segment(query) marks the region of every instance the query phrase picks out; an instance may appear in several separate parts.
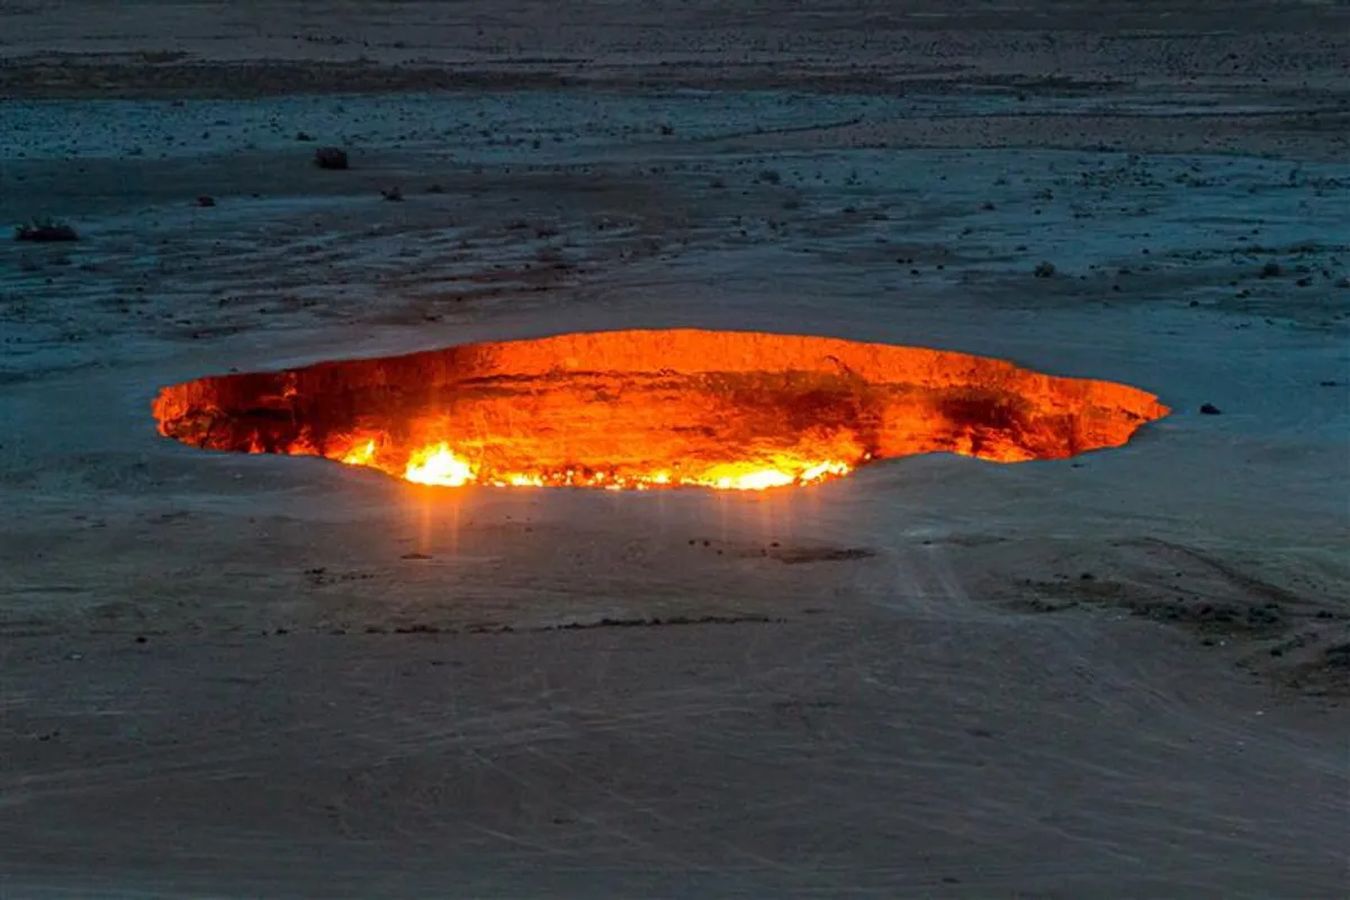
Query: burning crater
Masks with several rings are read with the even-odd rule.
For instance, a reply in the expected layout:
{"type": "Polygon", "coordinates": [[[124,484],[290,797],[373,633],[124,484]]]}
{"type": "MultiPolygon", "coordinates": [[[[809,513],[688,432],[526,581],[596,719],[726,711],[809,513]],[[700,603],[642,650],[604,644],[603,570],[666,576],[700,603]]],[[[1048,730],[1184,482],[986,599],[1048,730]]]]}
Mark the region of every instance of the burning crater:
{"type": "Polygon", "coordinates": [[[870,461],[946,451],[996,462],[1057,459],[1125,443],[1139,427],[1170,412],[1154,395],[1119,383],[1043,375],[996,359],[951,352],[805,336],[691,329],[567,334],[543,339],[473,344],[394,357],[328,362],[291,370],[208,377],[164,388],[152,405],[160,433],[196,447],[227,451],[320,456],[431,485],[572,486],[618,489],[694,486],[722,489],[758,489],[807,484],[842,475],[870,461]]]}

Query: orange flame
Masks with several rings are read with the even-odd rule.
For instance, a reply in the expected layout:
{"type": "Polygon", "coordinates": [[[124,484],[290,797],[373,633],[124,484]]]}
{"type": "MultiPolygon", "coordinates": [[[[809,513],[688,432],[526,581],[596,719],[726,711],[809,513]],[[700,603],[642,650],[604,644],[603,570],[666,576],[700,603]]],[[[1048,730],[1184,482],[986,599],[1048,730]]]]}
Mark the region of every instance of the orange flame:
{"type": "Polygon", "coordinates": [[[811,337],[738,332],[671,330],[577,334],[534,340],[468,345],[406,356],[324,363],[296,370],[205,378],[163,389],[153,405],[161,433],[195,446],[232,451],[319,455],[429,485],[564,486],[630,491],[683,486],[750,491],[814,484],[842,476],[871,461],[930,452],[951,452],[999,462],[1062,458],[1124,443],[1143,425],[1170,412],[1151,393],[1111,382],[1043,375],[996,359],[949,352],[811,337]]]}

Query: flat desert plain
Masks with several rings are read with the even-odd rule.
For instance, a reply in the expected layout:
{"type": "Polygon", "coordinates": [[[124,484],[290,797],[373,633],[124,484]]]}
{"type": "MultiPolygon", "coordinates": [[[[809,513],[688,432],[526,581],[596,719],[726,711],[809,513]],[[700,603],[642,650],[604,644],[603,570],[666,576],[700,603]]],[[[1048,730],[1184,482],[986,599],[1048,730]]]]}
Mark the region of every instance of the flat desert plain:
{"type": "Polygon", "coordinates": [[[5,897],[1340,897],[1346,884],[1350,637],[1350,13],[1335,3],[837,2],[119,2],[0,2],[0,221],[52,217],[77,229],[76,243],[0,242],[0,887],[5,897]],[[1116,450],[1006,466],[942,453],[880,463],[826,484],[760,493],[424,487],[320,459],[206,452],[158,436],[149,406],[160,387],[205,375],[579,331],[676,326],[811,334],[982,353],[1054,374],[1117,380],[1157,394],[1174,411],[1116,450]],[[348,171],[316,168],[316,146],[347,149],[348,171]]]}

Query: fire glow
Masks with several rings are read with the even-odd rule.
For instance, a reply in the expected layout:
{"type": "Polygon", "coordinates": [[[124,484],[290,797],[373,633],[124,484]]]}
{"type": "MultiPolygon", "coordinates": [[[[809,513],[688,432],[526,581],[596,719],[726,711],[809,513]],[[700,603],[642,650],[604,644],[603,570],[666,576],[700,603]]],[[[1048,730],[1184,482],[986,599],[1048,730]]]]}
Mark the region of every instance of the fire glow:
{"type": "Polygon", "coordinates": [[[1170,412],[1151,394],[1120,383],[1042,375],[1001,360],[952,352],[803,336],[682,329],[571,334],[534,340],[473,344],[395,357],[329,362],[292,370],[208,377],[162,389],[153,406],[160,433],[196,447],[227,451],[321,456],[351,465],[370,467],[418,484],[443,486],[574,487],[632,490],[688,486],[725,490],[757,490],[806,485],[845,475],[867,462],[932,452],[950,452],[996,462],[1057,459],[1124,444],[1139,427],[1170,412]]]}

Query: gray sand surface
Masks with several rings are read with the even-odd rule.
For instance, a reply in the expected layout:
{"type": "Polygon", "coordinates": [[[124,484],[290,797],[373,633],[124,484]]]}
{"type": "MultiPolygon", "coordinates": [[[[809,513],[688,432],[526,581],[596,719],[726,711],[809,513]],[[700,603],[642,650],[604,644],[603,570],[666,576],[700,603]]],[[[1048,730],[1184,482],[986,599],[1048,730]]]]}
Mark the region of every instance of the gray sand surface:
{"type": "Polygon", "coordinates": [[[605,3],[98,3],[0,3],[0,222],[52,215],[78,228],[75,244],[0,243],[0,828],[0,896],[507,896],[1338,897],[1346,884],[1350,735],[1350,15],[1337,4],[1033,3],[605,3]],[[207,453],[157,437],[148,406],[158,387],[202,375],[580,330],[672,326],[759,329],[937,347],[1001,357],[1050,373],[1119,380],[1156,393],[1176,411],[1118,450],[1009,467],[942,455],[887,462],[819,487],[759,494],[424,488],[323,460],[207,453]],[[315,146],[347,147],[350,171],[319,171],[315,146]]]}

